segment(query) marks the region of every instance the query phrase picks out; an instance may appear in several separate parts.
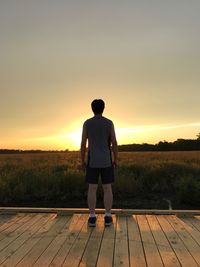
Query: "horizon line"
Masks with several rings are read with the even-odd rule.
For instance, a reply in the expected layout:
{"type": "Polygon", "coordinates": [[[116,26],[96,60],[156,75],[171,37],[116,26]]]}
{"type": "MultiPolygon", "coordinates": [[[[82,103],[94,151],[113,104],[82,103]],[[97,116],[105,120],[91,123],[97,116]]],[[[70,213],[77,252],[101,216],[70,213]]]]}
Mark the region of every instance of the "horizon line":
{"type": "MultiPolygon", "coordinates": [[[[51,152],[55,151],[64,152],[70,151],[68,152],[76,152],[80,151],[80,147],[79,149],[68,149],[70,148],[62,149],[32,149],[33,148],[29,149],[13,148],[0,148],[0,152],[2,150],[6,150],[23,151],[42,151],[46,152],[51,151],[51,152]]],[[[194,140],[192,141],[198,140],[198,138],[194,139],[186,139],[182,138],[178,138],[174,141],[169,141],[165,140],[159,141],[156,143],[149,143],[145,142],[141,143],[134,143],[122,144],[118,144],[118,148],[119,146],[138,145],[157,145],[161,142],[173,143],[179,140],[194,140]]]]}

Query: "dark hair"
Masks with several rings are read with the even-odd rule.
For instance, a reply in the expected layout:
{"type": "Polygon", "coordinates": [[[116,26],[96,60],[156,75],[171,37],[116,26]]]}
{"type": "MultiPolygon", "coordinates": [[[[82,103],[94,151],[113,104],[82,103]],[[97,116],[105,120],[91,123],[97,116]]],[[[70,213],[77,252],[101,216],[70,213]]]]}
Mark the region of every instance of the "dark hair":
{"type": "Polygon", "coordinates": [[[92,101],[91,106],[94,113],[95,114],[102,114],[104,109],[105,105],[104,101],[101,99],[96,99],[92,101]]]}

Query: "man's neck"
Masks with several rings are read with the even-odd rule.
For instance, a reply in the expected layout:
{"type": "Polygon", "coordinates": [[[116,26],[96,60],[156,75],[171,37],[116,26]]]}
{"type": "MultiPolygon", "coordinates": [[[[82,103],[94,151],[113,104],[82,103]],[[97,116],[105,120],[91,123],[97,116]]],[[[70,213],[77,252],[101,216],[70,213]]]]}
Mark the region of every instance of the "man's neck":
{"type": "Polygon", "coordinates": [[[94,114],[95,117],[102,117],[102,114],[94,114]]]}

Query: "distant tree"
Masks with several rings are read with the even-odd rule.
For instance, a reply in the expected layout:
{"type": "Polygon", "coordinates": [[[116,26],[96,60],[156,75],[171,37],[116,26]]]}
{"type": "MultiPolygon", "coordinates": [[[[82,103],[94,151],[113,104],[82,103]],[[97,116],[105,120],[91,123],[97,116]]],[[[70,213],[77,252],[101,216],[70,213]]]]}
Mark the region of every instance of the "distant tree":
{"type": "Polygon", "coordinates": [[[200,132],[195,136],[197,136],[197,140],[200,140],[200,132]]]}

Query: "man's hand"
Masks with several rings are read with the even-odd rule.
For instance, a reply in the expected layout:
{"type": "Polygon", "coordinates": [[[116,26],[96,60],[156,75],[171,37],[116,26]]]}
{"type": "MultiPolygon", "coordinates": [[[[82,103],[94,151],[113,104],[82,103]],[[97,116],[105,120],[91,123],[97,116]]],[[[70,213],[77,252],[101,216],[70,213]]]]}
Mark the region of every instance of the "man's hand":
{"type": "Polygon", "coordinates": [[[113,166],[115,170],[118,166],[118,165],[117,161],[113,161],[113,166]]]}
{"type": "Polygon", "coordinates": [[[78,170],[81,171],[85,172],[86,170],[86,168],[87,166],[85,162],[78,165],[78,170]]]}
{"type": "Polygon", "coordinates": [[[82,162],[81,167],[82,171],[84,171],[85,173],[86,167],[86,163],[84,162],[82,162]]]}

